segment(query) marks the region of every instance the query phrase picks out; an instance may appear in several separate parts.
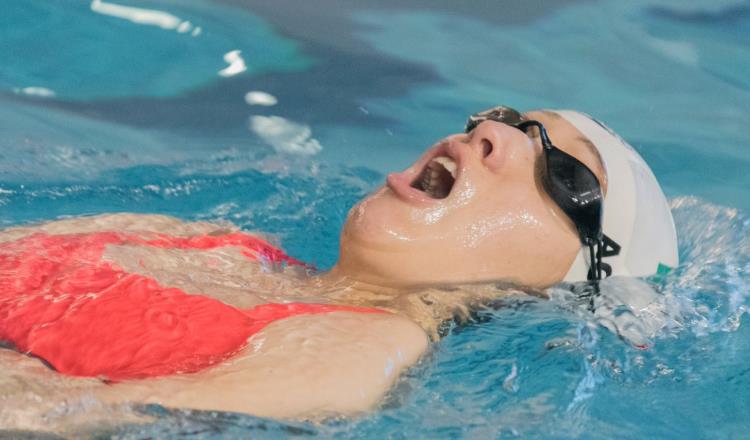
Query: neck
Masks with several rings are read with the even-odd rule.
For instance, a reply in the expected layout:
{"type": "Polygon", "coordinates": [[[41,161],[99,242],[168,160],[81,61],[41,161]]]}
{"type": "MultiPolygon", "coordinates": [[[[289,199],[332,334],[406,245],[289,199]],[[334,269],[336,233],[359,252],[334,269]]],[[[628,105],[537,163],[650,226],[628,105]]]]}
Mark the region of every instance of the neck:
{"type": "Polygon", "coordinates": [[[446,284],[426,286],[406,286],[396,287],[358,279],[334,267],[331,271],[313,277],[311,281],[317,291],[316,295],[333,303],[373,307],[402,315],[419,324],[434,340],[441,338],[440,330],[445,322],[451,320],[464,321],[468,319],[471,311],[493,300],[515,294],[529,294],[537,296],[541,293],[518,287],[508,283],[484,283],[446,284]]]}

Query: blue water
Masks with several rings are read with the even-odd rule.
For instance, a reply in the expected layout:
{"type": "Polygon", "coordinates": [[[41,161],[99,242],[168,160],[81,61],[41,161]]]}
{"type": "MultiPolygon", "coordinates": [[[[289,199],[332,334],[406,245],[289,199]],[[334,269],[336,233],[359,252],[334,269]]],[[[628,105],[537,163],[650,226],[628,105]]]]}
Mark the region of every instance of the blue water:
{"type": "Polygon", "coordinates": [[[733,0],[647,0],[455,2],[448,1],[306,2],[247,0],[121,1],[117,4],[159,12],[157,22],[139,23],[107,13],[110,2],[5,0],[0,23],[0,226],[115,211],[163,213],[186,219],[230,220],[243,228],[274,233],[290,253],[326,269],[336,260],[338,233],[350,205],[381,183],[385,172],[405,167],[431,142],[462,127],[467,113],[504,102],[519,108],[573,108],[594,114],[627,138],[650,163],[672,201],[680,242],[681,267],[658,285],[675,318],[647,351],[636,350],[593,322],[589,315],[563,301],[515,300],[479,316],[476,323],[454,330],[391,394],[383,409],[358,419],[329,421],[322,425],[284,424],[239,415],[144,408],[159,419],[149,426],[123,426],[116,433],[125,438],[181,436],[192,438],[322,436],[386,438],[437,437],[499,438],[747,438],[750,427],[750,331],[748,327],[750,246],[750,136],[746,128],[750,97],[750,2],[733,0]],[[274,105],[248,104],[247,91],[271,94],[274,105]]]}

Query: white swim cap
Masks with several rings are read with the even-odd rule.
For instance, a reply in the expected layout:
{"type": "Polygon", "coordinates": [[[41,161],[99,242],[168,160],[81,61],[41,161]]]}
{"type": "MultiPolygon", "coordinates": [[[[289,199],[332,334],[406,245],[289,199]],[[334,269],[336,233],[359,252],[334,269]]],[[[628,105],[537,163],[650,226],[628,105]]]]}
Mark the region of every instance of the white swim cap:
{"type": "MultiPolygon", "coordinates": [[[[604,124],[583,113],[569,110],[553,111],[569,122],[597,147],[607,175],[608,187],[603,206],[602,231],[622,247],[617,256],[605,257],[604,261],[612,267],[612,275],[639,277],[665,272],[678,265],[677,239],[674,223],[666,198],[650,168],[634,149],[604,124]]],[[[583,247],[564,280],[570,282],[585,281],[590,266],[587,248],[583,247]]]]}

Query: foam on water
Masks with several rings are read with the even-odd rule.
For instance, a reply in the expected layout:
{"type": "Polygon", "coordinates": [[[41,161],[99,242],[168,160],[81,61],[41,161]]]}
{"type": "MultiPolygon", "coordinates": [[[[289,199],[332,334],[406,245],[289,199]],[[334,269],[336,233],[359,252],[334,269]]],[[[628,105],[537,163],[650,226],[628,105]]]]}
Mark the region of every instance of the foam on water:
{"type": "MultiPolygon", "coordinates": [[[[712,409],[718,405],[742,415],[748,410],[738,403],[750,388],[750,381],[744,373],[750,358],[746,321],[748,282],[745,275],[750,267],[750,218],[734,209],[720,207],[695,198],[678,198],[671,202],[679,234],[682,264],[675,272],[649,282],[667,319],[648,337],[650,347],[643,351],[608,329],[587,309],[587,301],[578,301],[572,296],[555,296],[549,301],[530,298],[510,298],[478,314],[474,323],[454,329],[393,391],[381,411],[350,421],[332,421],[319,425],[290,425],[239,415],[156,409],[160,420],[148,426],[128,425],[116,429],[123,438],[179,434],[198,439],[253,433],[265,425],[269,436],[283,436],[289,429],[331,436],[467,436],[574,437],[609,438],[620,435],[625,426],[634,437],[709,436],[730,436],[743,432],[745,421],[712,409]]],[[[191,218],[230,219],[245,228],[276,232],[296,255],[315,255],[323,265],[332,263],[336,250],[335,233],[347,206],[372,182],[373,176],[354,170],[336,176],[323,169],[315,177],[293,173],[280,177],[249,170],[222,176],[196,175],[180,178],[171,173],[147,168],[129,174],[130,186],[111,185],[97,188],[82,185],[42,188],[6,188],[1,196],[6,207],[26,207],[25,214],[35,218],[66,213],[45,211],[48,206],[66,207],[68,212],[103,212],[121,210],[135,203],[145,212],[158,210],[191,218]],[[315,219],[298,239],[300,219],[315,219]],[[209,196],[222,187],[220,200],[209,196]],[[326,193],[332,198],[314,202],[326,193]],[[332,194],[349,198],[339,202],[332,194]]],[[[30,218],[17,217],[14,223],[30,218]]]]}

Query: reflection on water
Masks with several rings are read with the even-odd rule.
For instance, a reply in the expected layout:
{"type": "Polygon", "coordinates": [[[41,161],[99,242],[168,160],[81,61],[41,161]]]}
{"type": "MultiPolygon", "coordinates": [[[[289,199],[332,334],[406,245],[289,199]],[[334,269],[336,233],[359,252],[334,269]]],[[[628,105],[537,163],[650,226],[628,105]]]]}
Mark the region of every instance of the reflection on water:
{"type": "Polygon", "coordinates": [[[271,106],[275,105],[279,102],[274,96],[268,93],[260,91],[250,91],[245,94],[245,101],[248,105],[252,105],[271,106]]]}
{"type": "MultiPolygon", "coordinates": [[[[226,80],[241,72],[249,71],[255,74],[302,69],[310,62],[299,53],[295,43],[275,33],[269,25],[248,12],[220,6],[208,0],[194,0],[164,4],[162,8],[147,8],[131,6],[125,2],[115,3],[97,0],[90,2],[30,2],[23,0],[3,1],[3,12],[0,16],[0,57],[5,60],[0,75],[0,93],[28,87],[40,87],[55,91],[54,107],[75,107],[79,105],[100,105],[109,98],[125,99],[166,98],[207,86],[217,80],[226,80]],[[245,64],[243,59],[246,54],[251,62],[245,64]]],[[[150,120],[165,120],[164,107],[156,114],[147,115],[150,120]]],[[[101,119],[104,115],[99,111],[94,111],[101,119]]],[[[128,114],[140,114],[127,109],[128,114]]],[[[122,102],[116,105],[122,110],[122,102]]]]}
{"type": "Polygon", "coordinates": [[[233,50],[226,53],[223,57],[224,61],[228,63],[229,65],[217,73],[223,77],[230,77],[246,71],[247,67],[244,60],[241,55],[241,50],[233,50]]]}
{"type": "Polygon", "coordinates": [[[50,98],[56,95],[54,91],[47,88],[41,87],[29,86],[30,87],[16,88],[12,90],[16,93],[24,94],[29,96],[33,96],[43,98],[50,98]]]}
{"type": "Polygon", "coordinates": [[[312,134],[311,128],[307,125],[299,124],[278,116],[251,116],[249,123],[250,129],[254,132],[262,139],[273,147],[277,152],[282,153],[305,155],[315,155],[321,151],[322,147],[316,138],[311,138],[312,134]]]}
{"type": "Polygon", "coordinates": [[[180,33],[186,33],[192,30],[191,35],[198,36],[202,31],[200,27],[195,27],[188,21],[184,21],[178,17],[163,11],[121,5],[115,3],[105,2],[101,0],[92,0],[90,7],[93,12],[114,17],[125,19],[137,24],[146,25],[157,26],[163,29],[172,30],[176,30],[180,33]]]}

